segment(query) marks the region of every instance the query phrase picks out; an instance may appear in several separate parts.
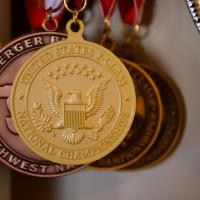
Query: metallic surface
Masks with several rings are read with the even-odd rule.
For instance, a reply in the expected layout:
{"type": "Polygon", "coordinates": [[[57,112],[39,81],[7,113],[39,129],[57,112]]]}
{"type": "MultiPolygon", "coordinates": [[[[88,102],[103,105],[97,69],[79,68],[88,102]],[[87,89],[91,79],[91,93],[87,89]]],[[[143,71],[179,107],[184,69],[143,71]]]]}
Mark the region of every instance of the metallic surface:
{"type": "Polygon", "coordinates": [[[75,12],[79,13],[83,11],[87,6],[88,0],[84,0],[82,7],[78,9],[71,9],[69,6],[67,1],[65,0],[64,1],[64,3],[66,10],[72,13],[77,13],[75,12]]]}
{"type": "Polygon", "coordinates": [[[165,74],[157,69],[147,66],[149,65],[141,64],[141,65],[152,78],[156,84],[159,89],[163,105],[164,111],[164,120],[162,124],[161,130],[158,137],[156,141],[150,150],[139,160],[135,163],[125,168],[125,170],[130,169],[130,170],[134,169],[143,168],[149,167],[158,164],[169,156],[173,151],[182,137],[185,124],[185,109],[182,97],[179,91],[171,79],[165,74]]]}
{"type": "Polygon", "coordinates": [[[74,172],[78,170],[83,168],[83,166],[68,166],[52,163],[43,159],[31,151],[24,143],[19,136],[13,124],[12,119],[10,114],[9,99],[10,93],[12,86],[13,82],[18,71],[27,59],[32,55],[40,48],[47,44],[49,44],[63,39],[66,37],[65,34],[59,33],[52,33],[41,33],[29,34],[16,39],[4,47],[0,52],[0,160],[5,164],[11,168],[21,173],[30,175],[35,176],[48,177],[59,176],[74,172]]]}
{"type": "Polygon", "coordinates": [[[11,112],[15,126],[21,137],[30,148],[39,155],[54,162],[73,165],[86,164],[97,160],[103,157],[115,149],[123,140],[127,134],[130,128],[135,115],[136,103],[136,99],[134,85],[129,73],[123,64],[112,52],[97,44],[85,41],[82,36],[84,29],[83,21],[77,20],[79,29],[75,31],[71,30],[75,22],[71,19],[66,26],[68,36],[66,40],[44,47],[31,57],[21,68],[14,82],[11,95],[11,112]]]}
{"type": "Polygon", "coordinates": [[[186,0],[186,2],[188,6],[190,12],[194,22],[199,32],[200,30],[200,0],[186,0]]]}
{"type": "Polygon", "coordinates": [[[163,116],[161,100],[158,89],[149,75],[138,65],[128,60],[121,58],[121,60],[126,66],[130,73],[136,88],[136,115],[130,131],[120,146],[111,153],[105,157],[95,162],[90,165],[96,169],[108,170],[119,169],[139,160],[152,146],[157,138],[160,131],[161,123],[163,119],[163,116]]]}

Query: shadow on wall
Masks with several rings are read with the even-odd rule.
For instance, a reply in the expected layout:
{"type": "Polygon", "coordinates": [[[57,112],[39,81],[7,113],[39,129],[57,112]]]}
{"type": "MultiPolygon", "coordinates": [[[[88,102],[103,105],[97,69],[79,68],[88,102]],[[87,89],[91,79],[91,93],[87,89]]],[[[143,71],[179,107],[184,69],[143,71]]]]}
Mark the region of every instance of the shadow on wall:
{"type": "Polygon", "coordinates": [[[10,170],[6,167],[2,165],[0,167],[0,199],[3,200],[10,200],[10,170]]]}
{"type": "Polygon", "coordinates": [[[50,178],[37,178],[19,174],[12,172],[11,175],[11,187],[10,191],[11,195],[11,199],[9,200],[55,200],[54,196],[55,180],[54,178],[48,179],[50,178]]]}

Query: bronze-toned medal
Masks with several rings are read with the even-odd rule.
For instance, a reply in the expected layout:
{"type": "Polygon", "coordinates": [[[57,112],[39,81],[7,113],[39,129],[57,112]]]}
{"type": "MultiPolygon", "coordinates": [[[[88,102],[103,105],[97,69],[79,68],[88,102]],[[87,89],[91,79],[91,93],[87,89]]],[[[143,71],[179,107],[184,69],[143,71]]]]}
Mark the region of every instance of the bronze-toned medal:
{"type": "Polygon", "coordinates": [[[82,36],[84,29],[83,21],[77,19],[79,10],[71,10],[66,6],[73,14],[73,19],[68,22],[66,27],[68,36],[66,40],[44,47],[31,57],[21,68],[14,82],[11,95],[11,112],[15,126],[21,137],[25,142],[34,152],[43,157],[54,162],[73,165],[86,164],[97,160],[103,157],[115,149],[123,140],[127,134],[131,126],[135,114],[136,100],[133,82],[128,72],[122,62],[111,52],[105,48],[97,44],[84,40],[82,36]]]}
{"type": "Polygon", "coordinates": [[[127,166],[136,161],[140,159],[151,147],[155,141],[159,133],[162,119],[162,108],[161,99],[157,88],[150,76],[138,65],[134,63],[123,58],[120,59],[125,65],[129,71],[131,75],[136,88],[136,115],[130,131],[122,143],[113,152],[101,159],[95,162],[90,165],[96,169],[110,170],[117,169],[127,166]]]}
{"type": "Polygon", "coordinates": [[[123,169],[131,170],[143,168],[153,166],[159,163],[169,156],[175,148],[180,140],[182,136],[185,122],[185,109],[184,105],[183,100],[179,91],[171,79],[165,74],[161,72],[157,69],[150,67],[148,65],[140,64],[145,69],[155,82],[159,90],[161,97],[163,105],[164,111],[164,120],[162,124],[161,130],[158,137],[156,141],[150,150],[139,160],[133,164],[123,169]]]}
{"type": "MultiPolygon", "coordinates": [[[[0,51],[0,160],[5,164],[11,168],[21,173],[31,175],[33,176],[50,177],[60,176],[74,172],[83,168],[85,166],[70,166],[53,163],[45,160],[34,153],[25,145],[19,136],[13,124],[12,119],[10,115],[9,97],[13,82],[17,73],[26,60],[39,49],[45,45],[59,41],[64,39],[67,35],[60,33],[52,33],[39,33],[29,34],[21,37],[11,42],[0,51]]],[[[23,122],[24,126],[26,123],[24,120],[23,122]]]]}

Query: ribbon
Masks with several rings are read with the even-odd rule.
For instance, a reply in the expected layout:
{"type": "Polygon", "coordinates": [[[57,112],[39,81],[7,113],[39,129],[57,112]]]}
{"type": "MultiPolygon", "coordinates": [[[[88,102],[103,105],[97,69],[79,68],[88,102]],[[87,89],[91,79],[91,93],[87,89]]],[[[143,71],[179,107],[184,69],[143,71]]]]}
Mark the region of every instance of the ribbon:
{"type": "Polygon", "coordinates": [[[142,18],[143,9],[145,1],[146,0],[118,0],[119,9],[120,11],[121,17],[124,23],[131,25],[135,25],[140,23],[142,18]]]}
{"type": "MultiPolygon", "coordinates": [[[[54,5],[51,4],[54,3],[59,4],[61,0],[57,1],[47,0],[24,0],[26,11],[30,25],[31,25],[32,29],[37,30],[42,28],[42,25],[45,19],[48,15],[47,10],[46,12],[45,8],[52,7],[54,8],[54,5]]],[[[62,19],[64,12],[64,7],[58,11],[54,13],[52,13],[52,17],[56,19],[54,20],[57,20],[58,24],[59,25],[62,19]]]]}
{"type": "Polygon", "coordinates": [[[104,18],[109,17],[111,17],[114,12],[116,3],[116,0],[100,0],[101,5],[102,9],[102,11],[104,18]]]}
{"type": "Polygon", "coordinates": [[[77,10],[81,8],[83,6],[84,2],[84,0],[68,0],[69,7],[72,9],[77,9],[77,10]]]}

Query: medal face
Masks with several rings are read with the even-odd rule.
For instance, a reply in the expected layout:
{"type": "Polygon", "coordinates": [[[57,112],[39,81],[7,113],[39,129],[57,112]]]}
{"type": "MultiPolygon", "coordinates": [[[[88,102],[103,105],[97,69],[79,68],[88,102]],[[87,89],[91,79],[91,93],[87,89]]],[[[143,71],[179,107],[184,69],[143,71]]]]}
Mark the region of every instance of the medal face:
{"type": "Polygon", "coordinates": [[[3,48],[0,52],[0,160],[8,166],[17,171],[26,174],[34,176],[48,177],[52,177],[59,176],[74,172],[83,168],[85,166],[70,166],[53,163],[45,160],[34,153],[26,146],[19,136],[17,131],[14,126],[10,113],[9,98],[13,82],[15,78],[17,73],[26,60],[40,48],[48,44],[64,39],[66,36],[65,34],[57,33],[52,33],[38,33],[26,35],[17,39],[13,41],[3,48]]]}
{"type": "Polygon", "coordinates": [[[170,79],[164,74],[155,69],[143,64],[140,65],[145,69],[155,82],[159,90],[161,97],[163,105],[164,111],[164,120],[162,123],[161,130],[158,137],[156,141],[150,150],[139,160],[133,164],[123,169],[135,169],[153,166],[159,163],[169,156],[175,148],[180,140],[182,136],[185,122],[185,109],[184,105],[183,100],[179,91],[170,79]]]}
{"type": "Polygon", "coordinates": [[[19,133],[27,145],[35,152],[46,159],[59,163],[76,165],[90,163],[105,156],[117,147],[125,137],[131,126],[135,114],[136,100],[134,86],[131,78],[125,67],[116,56],[103,47],[94,43],[85,41],[82,37],[84,26],[82,22],[78,19],[79,31],[73,32],[70,27],[74,24],[72,19],[67,25],[68,39],[64,41],[53,44],[43,48],[35,54],[25,63],[15,79],[11,97],[11,111],[15,126],[19,133]]]}
{"type": "Polygon", "coordinates": [[[125,59],[121,59],[129,71],[133,80],[136,90],[136,114],[131,129],[126,137],[120,145],[111,153],[105,157],[91,164],[91,166],[97,169],[111,170],[115,169],[119,169],[125,166],[127,166],[141,158],[151,147],[155,141],[159,133],[163,115],[162,114],[162,108],[161,99],[158,91],[156,86],[153,81],[147,73],[138,65],[132,62],[125,59]]]}

